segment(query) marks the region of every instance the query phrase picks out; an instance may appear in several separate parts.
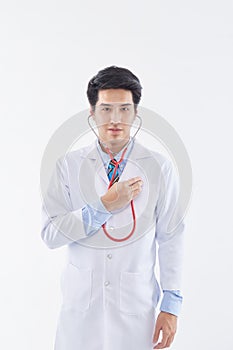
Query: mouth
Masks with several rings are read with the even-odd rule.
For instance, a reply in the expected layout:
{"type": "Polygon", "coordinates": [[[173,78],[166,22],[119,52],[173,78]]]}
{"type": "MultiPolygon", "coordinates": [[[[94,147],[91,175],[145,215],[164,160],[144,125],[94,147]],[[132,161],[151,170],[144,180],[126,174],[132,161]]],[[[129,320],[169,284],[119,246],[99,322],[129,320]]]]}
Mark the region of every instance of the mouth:
{"type": "Polygon", "coordinates": [[[123,129],[116,128],[109,128],[108,130],[115,132],[123,131],[121,130],[123,129]]]}
{"type": "Polygon", "coordinates": [[[110,128],[112,129],[108,129],[110,134],[113,135],[117,136],[118,135],[121,133],[122,129],[114,128],[110,128]]]}

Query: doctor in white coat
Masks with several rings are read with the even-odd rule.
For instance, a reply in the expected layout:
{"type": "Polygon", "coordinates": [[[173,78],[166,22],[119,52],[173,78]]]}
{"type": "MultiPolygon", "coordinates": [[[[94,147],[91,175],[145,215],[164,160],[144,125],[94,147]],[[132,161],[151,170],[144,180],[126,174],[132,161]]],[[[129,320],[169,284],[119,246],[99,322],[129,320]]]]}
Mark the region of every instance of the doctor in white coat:
{"type": "Polygon", "coordinates": [[[76,151],[70,152],[58,159],[43,202],[43,224],[41,235],[47,246],[52,249],[64,246],[67,248],[67,262],[61,275],[61,288],[63,299],[58,321],[54,347],[55,350],[146,350],[167,348],[172,344],[177,328],[177,320],[182,301],[181,288],[184,224],[182,219],[173,231],[169,232],[168,225],[177,203],[178,193],[177,179],[171,162],[161,154],[146,148],[130,135],[130,129],[137,115],[137,108],[141,95],[141,86],[137,77],[126,68],[112,66],[102,70],[89,82],[87,92],[90,105],[90,114],[98,129],[98,139],[93,143],[76,151]],[[108,163],[112,156],[118,162],[124,152],[124,159],[119,164],[118,173],[113,174],[115,167],[110,168],[108,163]],[[159,280],[155,272],[157,243],[160,274],[159,280]],[[116,177],[115,182],[108,189],[110,173],[116,177]],[[132,230],[134,223],[132,205],[133,201],[136,220],[136,229],[132,230]],[[158,317],[155,311],[162,295],[162,300],[158,317]],[[123,239],[133,231],[129,239],[123,239]],[[103,229],[113,238],[107,236],[103,229]]]}

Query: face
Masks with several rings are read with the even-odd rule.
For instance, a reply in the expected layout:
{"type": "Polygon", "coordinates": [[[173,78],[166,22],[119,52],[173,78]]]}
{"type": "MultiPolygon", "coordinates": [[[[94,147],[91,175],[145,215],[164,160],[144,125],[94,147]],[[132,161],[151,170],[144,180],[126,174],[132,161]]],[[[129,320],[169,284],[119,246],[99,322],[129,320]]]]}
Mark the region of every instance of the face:
{"type": "Polygon", "coordinates": [[[100,90],[98,93],[98,100],[95,107],[95,112],[91,108],[90,112],[97,126],[100,139],[104,142],[108,144],[113,146],[117,144],[121,144],[126,143],[129,139],[131,126],[136,116],[136,112],[134,108],[134,105],[131,91],[122,89],[108,89],[104,90],[100,90]]]}

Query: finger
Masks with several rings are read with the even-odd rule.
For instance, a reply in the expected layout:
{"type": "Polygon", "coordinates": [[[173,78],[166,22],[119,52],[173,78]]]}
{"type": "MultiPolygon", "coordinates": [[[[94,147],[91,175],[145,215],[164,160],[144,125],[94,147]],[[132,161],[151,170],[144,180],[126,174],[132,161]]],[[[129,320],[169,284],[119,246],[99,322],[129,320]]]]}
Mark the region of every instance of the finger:
{"type": "Polygon", "coordinates": [[[142,190],[142,185],[138,183],[136,184],[135,184],[130,187],[129,188],[130,192],[134,194],[137,194],[141,192],[142,190]]]}
{"type": "Polygon", "coordinates": [[[143,185],[143,181],[141,179],[135,182],[131,185],[129,185],[130,187],[135,186],[142,186],[143,185]]]}
{"type": "Polygon", "coordinates": [[[131,197],[130,198],[131,200],[136,198],[140,193],[142,191],[137,190],[139,191],[133,191],[131,197]]]}
{"type": "Polygon", "coordinates": [[[170,347],[174,339],[174,335],[171,335],[168,339],[166,345],[166,347],[170,347]]]}
{"type": "Polygon", "coordinates": [[[163,332],[163,334],[162,341],[155,346],[154,349],[162,349],[166,347],[167,339],[168,341],[169,336],[168,334],[163,332]]]}
{"type": "Polygon", "coordinates": [[[128,180],[126,181],[128,181],[128,185],[130,186],[139,181],[141,181],[143,180],[139,177],[135,177],[133,178],[132,178],[128,180]]]}
{"type": "Polygon", "coordinates": [[[157,343],[159,338],[159,336],[161,329],[160,328],[156,326],[154,335],[153,340],[154,343],[157,343]]]}
{"type": "Polygon", "coordinates": [[[140,185],[134,185],[130,187],[127,188],[129,189],[126,189],[128,194],[128,199],[132,200],[135,197],[140,193],[142,189],[140,185]]]}
{"type": "Polygon", "coordinates": [[[130,190],[132,191],[136,190],[140,190],[142,186],[142,183],[140,182],[138,182],[130,186],[130,190]]]}

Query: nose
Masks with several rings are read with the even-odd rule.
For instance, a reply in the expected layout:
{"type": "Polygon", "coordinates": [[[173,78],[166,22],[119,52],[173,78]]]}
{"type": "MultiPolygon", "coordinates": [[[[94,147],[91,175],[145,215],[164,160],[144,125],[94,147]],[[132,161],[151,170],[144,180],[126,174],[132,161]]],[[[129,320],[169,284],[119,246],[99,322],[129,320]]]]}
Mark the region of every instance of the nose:
{"type": "Polygon", "coordinates": [[[121,121],[121,115],[117,109],[116,108],[114,109],[113,110],[111,114],[111,121],[109,122],[114,123],[120,123],[121,121]]]}

